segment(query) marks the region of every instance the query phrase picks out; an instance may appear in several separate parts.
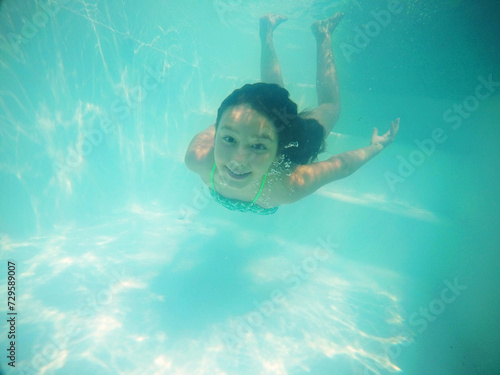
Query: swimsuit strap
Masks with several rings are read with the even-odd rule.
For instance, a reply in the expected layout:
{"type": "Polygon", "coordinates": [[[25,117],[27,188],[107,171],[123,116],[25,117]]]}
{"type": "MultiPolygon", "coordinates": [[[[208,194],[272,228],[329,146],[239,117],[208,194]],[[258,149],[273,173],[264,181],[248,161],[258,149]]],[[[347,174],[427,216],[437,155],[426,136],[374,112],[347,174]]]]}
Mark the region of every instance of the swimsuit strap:
{"type": "Polygon", "coordinates": [[[211,172],[211,185],[213,190],[216,191],[215,189],[213,177],[216,166],[215,162],[211,172]]]}
{"type": "MultiPolygon", "coordinates": [[[[260,189],[254,200],[250,203],[253,204],[257,201],[261,194],[263,190],[266,181],[267,175],[267,171],[264,175],[262,183],[260,189]]],[[[211,172],[211,182],[212,188],[215,192],[216,190],[214,185],[214,181],[213,177],[216,166],[215,162],[211,172]]]]}
{"type": "Polygon", "coordinates": [[[262,192],[266,181],[267,173],[267,171],[264,175],[262,183],[259,191],[257,195],[254,199],[251,204],[254,204],[258,199],[262,192]]]}

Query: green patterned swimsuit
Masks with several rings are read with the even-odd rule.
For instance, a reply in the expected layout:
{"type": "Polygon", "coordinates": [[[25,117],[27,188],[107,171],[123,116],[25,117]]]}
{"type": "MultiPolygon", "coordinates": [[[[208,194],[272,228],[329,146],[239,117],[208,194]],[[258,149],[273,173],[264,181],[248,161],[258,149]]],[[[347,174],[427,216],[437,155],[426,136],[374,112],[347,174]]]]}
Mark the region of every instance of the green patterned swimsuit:
{"type": "Polygon", "coordinates": [[[259,191],[257,195],[252,202],[246,202],[234,199],[231,199],[223,196],[216,191],[213,177],[216,166],[215,162],[213,168],[211,172],[211,183],[212,189],[209,189],[212,196],[217,202],[225,207],[230,210],[244,212],[250,212],[262,215],[267,215],[275,213],[279,207],[267,208],[263,208],[255,204],[262,192],[266,180],[267,174],[265,174],[259,191]]]}

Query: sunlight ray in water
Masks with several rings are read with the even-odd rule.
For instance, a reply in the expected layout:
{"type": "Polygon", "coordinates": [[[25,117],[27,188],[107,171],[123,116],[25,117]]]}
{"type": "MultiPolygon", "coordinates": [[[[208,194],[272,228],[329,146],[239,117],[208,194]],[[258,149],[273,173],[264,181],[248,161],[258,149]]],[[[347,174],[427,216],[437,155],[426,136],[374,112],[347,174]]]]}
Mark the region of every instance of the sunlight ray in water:
{"type": "Polygon", "coordinates": [[[423,208],[417,207],[408,202],[400,200],[389,200],[385,195],[365,194],[359,194],[353,191],[347,192],[331,191],[327,188],[320,191],[317,193],[330,199],[341,201],[364,206],[396,214],[401,215],[420,220],[438,223],[443,220],[430,211],[423,208]]]}

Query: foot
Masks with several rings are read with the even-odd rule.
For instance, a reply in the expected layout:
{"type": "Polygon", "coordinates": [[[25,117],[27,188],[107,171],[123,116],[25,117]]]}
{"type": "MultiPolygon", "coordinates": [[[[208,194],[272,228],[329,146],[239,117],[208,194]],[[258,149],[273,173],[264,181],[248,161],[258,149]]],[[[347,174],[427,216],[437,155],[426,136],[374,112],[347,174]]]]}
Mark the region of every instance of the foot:
{"type": "Polygon", "coordinates": [[[285,16],[273,14],[269,14],[265,15],[260,18],[260,34],[261,38],[271,35],[275,28],[280,24],[288,20],[289,19],[285,16]]]}
{"type": "Polygon", "coordinates": [[[344,16],[344,13],[339,12],[330,17],[326,19],[314,22],[311,26],[311,30],[316,37],[325,35],[329,37],[331,35],[338,24],[344,16]]]}

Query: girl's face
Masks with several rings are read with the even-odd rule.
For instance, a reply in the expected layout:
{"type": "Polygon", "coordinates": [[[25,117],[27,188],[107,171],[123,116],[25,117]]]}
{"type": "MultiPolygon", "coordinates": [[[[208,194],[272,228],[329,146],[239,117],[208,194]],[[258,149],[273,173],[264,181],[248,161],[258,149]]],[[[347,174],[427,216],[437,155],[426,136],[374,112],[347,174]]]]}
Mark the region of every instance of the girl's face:
{"type": "Polygon", "coordinates": [[[268,171],[276,156],[278,145],[278,134],[271,121],[266,117],[246,105],[239,105],[229,108],[224,111],[220,119],[215,138],[214,149],[215,162],[222,178],[228,187],[239,189],[243,188],[254,182],[261,183],[262,176],[268,171]]]}

